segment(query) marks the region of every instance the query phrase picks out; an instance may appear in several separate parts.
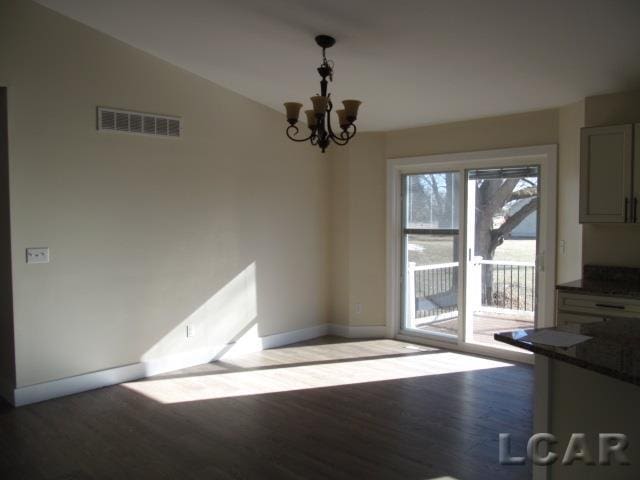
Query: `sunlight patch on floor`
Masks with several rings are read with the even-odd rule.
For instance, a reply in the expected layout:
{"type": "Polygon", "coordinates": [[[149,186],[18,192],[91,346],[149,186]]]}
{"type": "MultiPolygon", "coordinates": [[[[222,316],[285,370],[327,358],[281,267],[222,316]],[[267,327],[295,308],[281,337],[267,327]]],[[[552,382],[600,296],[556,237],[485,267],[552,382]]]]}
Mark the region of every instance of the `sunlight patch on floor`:
{"type": "Polygon", "coordinates": [[[445,351],[435,351],[417,355],[326,363],[223,373],[202,374],[164,379],[149,379],[142,381],[122,384],[127,388],[137,392],[153,400],[166,404],[262,394],[363,383],[374,382],[506,367],[514,364],[445,351]]]}
{"type": "Polygon", "coordinates": [[[272,349],[236,355],[225,355],[222,359],[222,363],[243,368],[250,368],[297,364],[304,363],[362,359],[366,358],[393,355],[404,355],[415,354],[421,351],[440,351],[436,348],[419,346],[388,339],[378,339],[374,340],[345,342],[316,345],[307,345],[272,349]]]}

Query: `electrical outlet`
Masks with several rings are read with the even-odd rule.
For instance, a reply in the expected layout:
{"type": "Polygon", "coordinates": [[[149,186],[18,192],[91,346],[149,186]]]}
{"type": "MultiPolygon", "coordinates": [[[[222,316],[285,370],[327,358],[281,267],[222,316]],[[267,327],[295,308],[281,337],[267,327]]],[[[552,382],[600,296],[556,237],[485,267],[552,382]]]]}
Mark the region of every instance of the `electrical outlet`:
{"type": "Polygon", "coordinates": [[[188,324],[186,327],[186,334],[187,338],[191,338],[195,336],[195,326],[191,324],[188,324]]]}
{"type": "Polygon", "coordinates": [[[50,259],[49,251],[49,247],[34,247],[26,249],[26,264],[49,263],[49,257],[50,259]]]}
{"type": "Polygon", "coordinates": [[[355,311],[356,315],[361,315],[362,313],[362,304],[360,303],[356,303],[355,306],[355,311]]]}

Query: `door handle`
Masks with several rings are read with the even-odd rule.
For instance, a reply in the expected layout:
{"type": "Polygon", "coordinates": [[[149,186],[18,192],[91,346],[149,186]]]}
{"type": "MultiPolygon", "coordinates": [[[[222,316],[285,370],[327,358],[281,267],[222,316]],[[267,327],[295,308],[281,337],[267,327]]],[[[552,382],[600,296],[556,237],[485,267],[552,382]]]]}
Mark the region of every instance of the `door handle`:
{"type": "Polygon", "coordinates": [[[636,223],[638,222],[638,198],[636,197],[634,198],[633,215],[633,222],[636,223]]]}

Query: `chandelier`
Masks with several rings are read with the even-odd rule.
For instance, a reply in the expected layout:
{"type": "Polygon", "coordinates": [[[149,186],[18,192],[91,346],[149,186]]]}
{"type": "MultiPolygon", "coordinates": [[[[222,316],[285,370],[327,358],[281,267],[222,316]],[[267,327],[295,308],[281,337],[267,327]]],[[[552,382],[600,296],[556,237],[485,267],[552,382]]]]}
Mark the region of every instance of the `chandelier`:
{"type": "Polygon", "coordinates": [[[331,122],[331,114],[333,107],[330,95],[327,91],[328,79],[333,82],[333,62],[326,58],[325,50],[335,44],[335,38],[325,35],[320,35],[315,38],[316,42],[322,49],[322,64],[316,69],[321,77],[320,86],[320,93],[310,98],[314,109],[305,110],[310,135],[305,138],[296,138],[299,131],[297,125],[300,111],[304,104],[296,102],[288,102],[284,104],[289,125],[286,130],[286,134],[292,141],[303,142],[309,141],[312,145],[317,145],[324,152],[331,142],[340,145],[345,145],[356,135],[356,128],[355,123],[361,102],[357,100],[343,100],[344,108],[336,110],[340,132],[334,132],[331,122]]]}

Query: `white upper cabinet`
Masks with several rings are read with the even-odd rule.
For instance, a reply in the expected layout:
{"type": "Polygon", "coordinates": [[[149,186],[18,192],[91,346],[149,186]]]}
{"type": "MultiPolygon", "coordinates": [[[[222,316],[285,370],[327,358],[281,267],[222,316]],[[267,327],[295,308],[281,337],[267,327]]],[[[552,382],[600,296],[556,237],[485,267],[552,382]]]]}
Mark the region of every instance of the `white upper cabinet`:
{"type": "MultiPolygon", "coordinates": [[[[632,223],[636,217],[637,198],[633,195],[640,195],[640,167],[634,169],[634,157],[636,164],[640,163],[640,154],[637,148],[634,156],[633,147],[633,138],[634,130],[632,125],[611,126],[583,128],[581,132],[580,187],[580,223],[632,223]]],[[[636,134],[640,134],[640,126],[636,125],[636,134]]]]}

